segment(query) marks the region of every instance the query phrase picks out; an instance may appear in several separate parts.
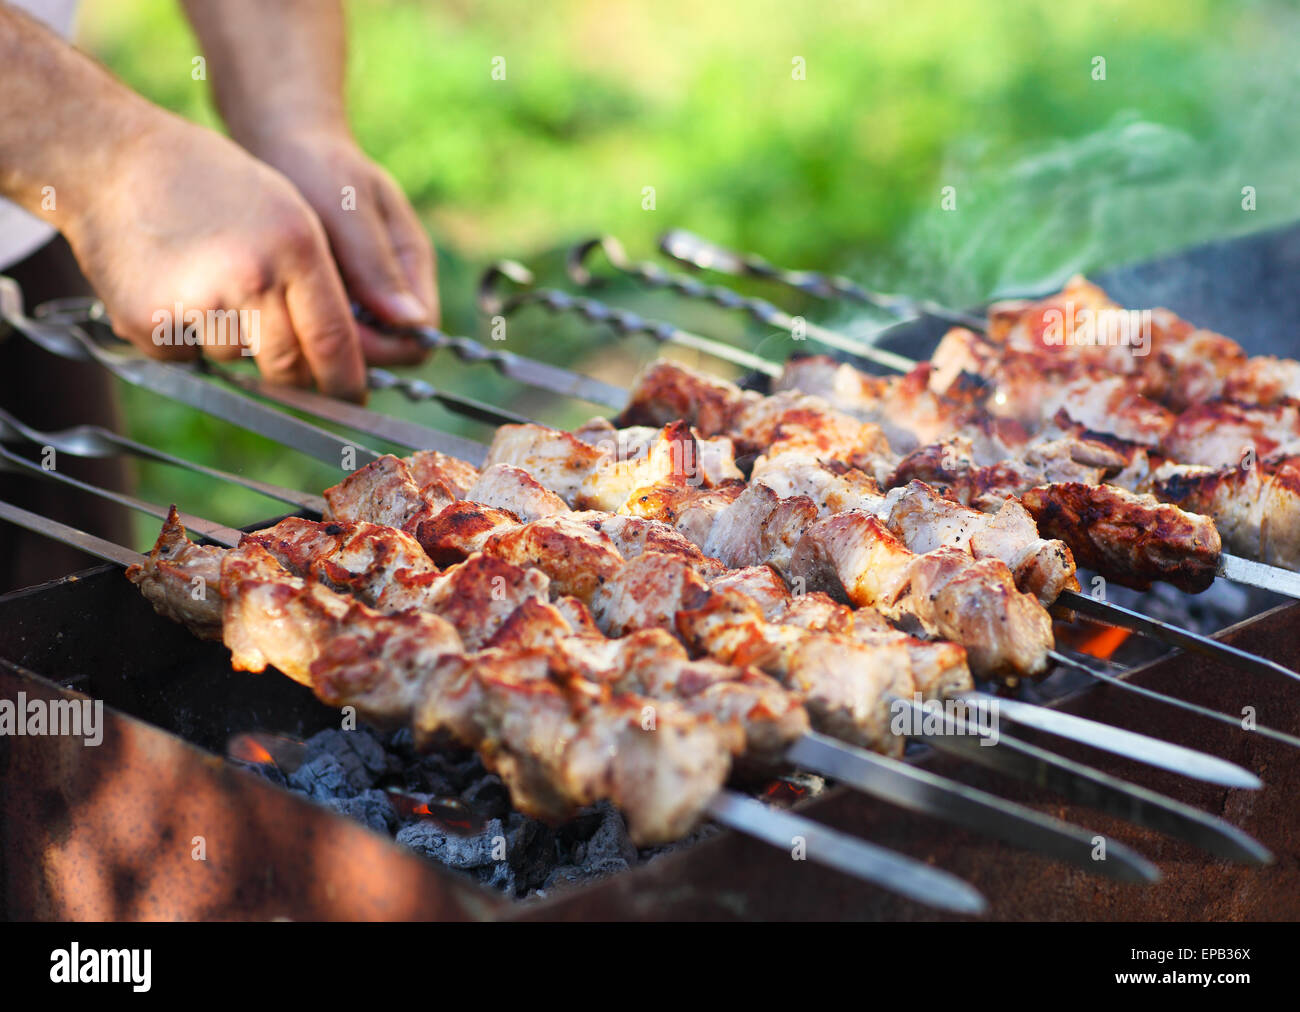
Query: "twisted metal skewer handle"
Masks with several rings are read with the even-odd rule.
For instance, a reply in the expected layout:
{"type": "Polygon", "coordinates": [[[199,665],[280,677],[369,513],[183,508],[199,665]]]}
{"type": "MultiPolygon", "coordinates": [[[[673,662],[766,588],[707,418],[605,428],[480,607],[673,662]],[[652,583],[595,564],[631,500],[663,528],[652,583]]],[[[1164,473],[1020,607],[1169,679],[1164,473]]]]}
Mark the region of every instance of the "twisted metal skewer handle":
{"type": "Polygon", "coordinates": [[[490,265],[479,280],[478,303],[482,313],[493,316],[508,316],[527,305],[536,305],[556,315],[566,314],[577,315],[592,323],[607,325],[623,336],[642,334],[662,343],[672,341],[677,328],[670,323],[648,319],[629,311],[616,308],[596,300],[551,288],[532,288],[534,274],[517,261],[503,260],[490,265]],[[506,283],[518,286],[519,290],[507,295],[501,290],[506,283]]]}
{"type": "Polygon", "coordinates": [[[747,276],[776,282],[821,299],[849,301],[883,310],[900,319],[928,317],[981,332],[987,328],[983,318],[946,307],[932,300],[878,292],[866,288],[844,276],[781,268],[758,256],[737,253],[685,230],[673,228],[660,238],[659,247],[665,256],[691,267],[739,277],[747,276]]]}
{"type": "Polygon", "coordinates": [[[630,261],[618,240],[611,236],[603,236],[580,243],[571,248],[566,259],[568,274],[576,284],[595,287],[605,280],[593,275],[587,264],[594,252],[600,250],[614,269],[652,287],[669,290],[688,298],[709,302],[724,309],[741,311],[760,323],[786,331],[796,340],[808,338],[851,355],[902,372],[907,372],[917,364],[914,360],[870,343],[791,315],[769,301],[743,295],[723,286],[706,284],[690,276],[671,273],[652,263],[630,261]]]}
{"type": "Polygon", "coordinates": [[[481,311],[489,315],[508,316],[527,305],[536,305],[555,315],[577,315],[593,324],[610,326],[620,336],[646,335],[660,343],[671,343],[695,349],[768,376],[778,376],[782,368],[773,361],[724,343],[686,331],[668,322],[649,319],[632,312],[610,306],[600,301],[551,288],[529,288],[533,280],[532,272],[517,262],[505,260],[491,265],[479,280],[478,300],[481,311]],[[522,287],[508,296],[502,292],[505,283],[522,287]]]}
{"type": "Polygon", "coordinates": [[[587,264],[598,249],[614,269],[651,287],[669,290],[686,297],[711,303],[725,309],[744,312],[759,323],[787,329],[794,323],[793,318],[771,302],[758,298],[745,296],[725,286],[707,284],[691,276],[671,273],[651,262],[635,262],[630,259],[621,243],[615,237],[606,235],[584,241],[571,247],[566,257],[566,272],[572,281],[582,287],[596,287],[604,283],[604,279],[592,273],[587,264]]]}

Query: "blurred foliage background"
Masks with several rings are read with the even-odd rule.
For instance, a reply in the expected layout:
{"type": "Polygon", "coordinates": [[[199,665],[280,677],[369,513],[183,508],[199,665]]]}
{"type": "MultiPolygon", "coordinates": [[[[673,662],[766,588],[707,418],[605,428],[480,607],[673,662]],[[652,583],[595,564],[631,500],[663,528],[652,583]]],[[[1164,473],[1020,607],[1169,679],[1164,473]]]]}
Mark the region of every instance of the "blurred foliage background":
{"type": "MultiPolygon", "coordinates": [[[[995,294],[1042,289],[1073,273],[1134,260],[1202,240],[1261,229],[1300,217],[1300,122],[1295,115],[1297,10],[1276,0],[1017,0],[849,0],[797,3],[762,0],[550,0],[542,5],[506,0],[351,0],[349,86],[353,126],[362,145],[401,181],[438,244],[446,330],[485,336],[473,302],[473,282],[484,265],[501,255],[525,259],[553,282],[566,244],[594,233],[614,232],[635,256],[651,256],[659,233],[678,225],[791,266],[840,271],[872,284],[968,305],[995,294]],[[956,209],[940,208],[942,188],[954,187],[956,209]],[[1247,185],[1256,192],[1256,210],[1242,209],[1247,185]],[[642,207],[647,186],[655,187],[655,209],[642,207]],[[505,80],[490,73],[497,57],[505,59],[505,80]]],[[[79,41],[140,92],[177,112],[219,128],[205,84],[189,76],[197,44],[172,0],[86,0],[79,41]]],[[[125,394],[133,433],[164,447],[282,483],[319,490],[339,474],[188,410],[130,391],[125,394]]],[[[506,347],[624,381],[656,350],[533,312],[511,321],[506,347]]],[[[782,339],[721,312],[692,308],[623,285],[606,290],[609,300],[777,355],[789,350],[782,339]]],[[[439,358],[418,370],[430,380],[564,424],[593,410],[536,397],[487,372],[439,358]]],[[[141,468],[141,488],[149,498],[184,500],[225,521],[243,523],[277,512],[268,501],[154,468],[141,468]]],[[[395,393],[373,397],[372,407],[484,435],[434,407],[406,405],[395,393]]],[[[801,312],[867,333],[880,322],[759,288],[801,312]]]]}

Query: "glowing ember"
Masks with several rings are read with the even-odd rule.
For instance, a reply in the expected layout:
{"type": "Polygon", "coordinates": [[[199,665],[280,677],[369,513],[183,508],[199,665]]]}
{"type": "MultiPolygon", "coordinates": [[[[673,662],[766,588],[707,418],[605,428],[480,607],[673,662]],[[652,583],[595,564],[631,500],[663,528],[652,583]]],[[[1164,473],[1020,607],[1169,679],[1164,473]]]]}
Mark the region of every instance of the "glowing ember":
{"type": "Polygon", "coordinates": [[[302,764],[306,753],[306,744],[296,739],[266,732],[253,731],[234,735],[227,741],[226,752],[227,758],[233,761],[262,766],[274,766],[286,774],[290,774],[302,764]]]}
{"type": "Polygon", "coordinates": [[[387,792],[389,802],[399,816],[429,819],[448,831],[460,835],[472,835],[482,831],[486,822],[459,799],[437,797],[423,800],[390,787],[387,792]]]}
{"type": "Polygon", "coordinates": [[[762,798],[773,803],[784,804],[792,804],[802,799],[808,792],[808,786],[784,778],[773,781],[765,787],[761,793],[762,798]]]}

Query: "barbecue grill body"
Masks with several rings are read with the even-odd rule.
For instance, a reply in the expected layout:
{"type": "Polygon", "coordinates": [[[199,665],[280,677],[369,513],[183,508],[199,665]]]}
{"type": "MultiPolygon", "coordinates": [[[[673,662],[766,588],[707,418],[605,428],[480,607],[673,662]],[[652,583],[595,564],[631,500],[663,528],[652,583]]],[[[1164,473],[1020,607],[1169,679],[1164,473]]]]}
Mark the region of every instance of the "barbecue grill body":
{"type": "MultiPolygon", "coordinates": [[[[42,919],[933,919],[932,911],[726,831],[625,873],[518,904],[219,758],[225,742],[237,730],[270,729],[301,737],[337,722],[337,715],[287,678],[231,671],[226,651],[158,617],[115,567],[102,567],[0,598],[0,698],[68,699],[83,693],[105,701],[103,744],[88,748],[78,737],[0,736],[0,906],[9,918],[42,919]]],[[[1057,797],[938,756],[914,762],[1091,827],[1132,845],[1158,863],[1166,879],[1155,887],[1124,886],[839,789],[800,807],[815,818],[951,870],[984,891],[996,919],[1295,919],[1300,911],[1300,764],[1284,746],[1098,684],[1053,706],[1207,750],[1261,773],[1263,791],[1228,791],[1025,732],[1022,736],[1230,819],[1275,852],[1278,862],[1263,870],[1227,864],[1171,839],[1061,802],[1057,797]]],[[[1194,249],[1176,257],[1098,277],[1125,304],[1162,303],[1201,324],[1229,332],[1254,353],[1297,354],[1290,328],[1300,312],[1293,279],[1300,270],[1300,227],[1194,249]]],[[[1300,697],[1293,684],[1249,677],[1198,657],[1174,656],[1134,671],[1133,681],[1233,713],[1251,706],[1260,724],[1300,731],[1300,697]]],[[[1223,634],[1231,642],[1294,667],[1300,662],[1300,604],[1254,617],[1223,634]]],[[[943,328],[922,323],[893,333],[889,345],[913,355],[930,351],[943,328]]]]}

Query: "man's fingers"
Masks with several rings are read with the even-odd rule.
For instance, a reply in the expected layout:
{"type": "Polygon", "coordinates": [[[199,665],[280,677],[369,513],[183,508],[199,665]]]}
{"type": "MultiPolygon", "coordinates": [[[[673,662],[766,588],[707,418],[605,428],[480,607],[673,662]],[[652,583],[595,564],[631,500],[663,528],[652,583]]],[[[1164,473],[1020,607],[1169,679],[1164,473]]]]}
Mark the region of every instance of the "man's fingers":
{"type": "Polygon", "coordinates": [[[363,354],[366,362],[378,366],[413,365],[422,362],[428,356],[428,351],[415,338],[385,334],[364,325],[358,325],[363,354]]]}
{"type": "Polygon", "coordinates": [[[355,211],[337,211],[325,222],[335,257],[349,289],[363,305],[385,323],[396,326],[421,324],[428,321],[429,310],[416,295],[394,250],[377,199],[371,198],[370,202],[361,204],[355,211]]]}
{"type": "Polygon", "coordinates": [[[284,385],[308,386],[312,375],[302,349],[292,320],[284,299],[278,292],[272,292],[264,299],[258,309],[256,330],[250,337],[250,345],[260,372],[268,382],[284,385]]]}
{"type": "Polygon", "coordinates": [[[321,391],[330,395],[359,401],[364,399],[366,389],[364,364],[359,340],[346,296],[332,264],[322,251],[321,257],[290,280],[285,293],[285,304],[302,352],[321,391]]]}
{"type": "Polygon", "coordinates": [[[147,356],[156,359],[167,361],[189,361],[199,357],[200,348],[194,344],[188,344],[184,341],[183,333],[176,328],[122,325],[119,321],[129,318],[125,316],[113,316],[110,311],[110,319],[114,320],[114,330],[117,336],[133,344],[147,356]]]}
{"type": "Polygon", "coordinates": [[[428,310],[429,316],[427,322],[435,326],[440,325],[440,307],[436,282],[436,259],[432,244],[413,208],[396,187],[392,191],[384,190],[381,196],[384,216],[388,223],[391,241],[404,274],[412,289],[428,310]]]}

